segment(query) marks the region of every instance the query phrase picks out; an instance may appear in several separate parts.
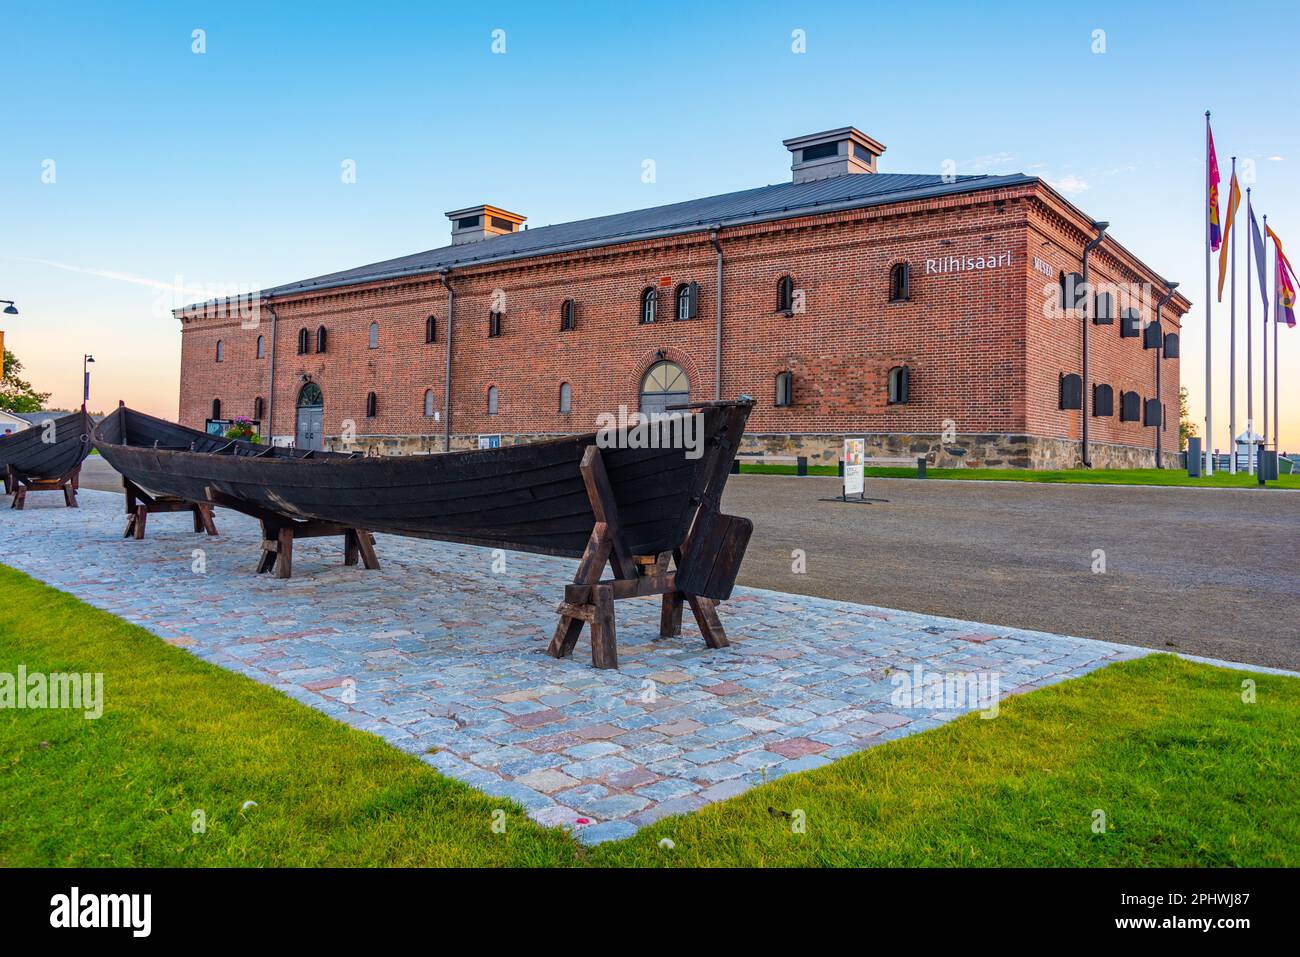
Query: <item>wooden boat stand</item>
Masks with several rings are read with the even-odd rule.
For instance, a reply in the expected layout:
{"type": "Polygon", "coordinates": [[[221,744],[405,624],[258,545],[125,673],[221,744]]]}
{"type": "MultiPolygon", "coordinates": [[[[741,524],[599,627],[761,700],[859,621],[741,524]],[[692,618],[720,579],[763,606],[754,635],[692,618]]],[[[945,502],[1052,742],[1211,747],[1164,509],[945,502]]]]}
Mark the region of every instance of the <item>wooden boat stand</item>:
{"type": "Polygon", "coordinates": [[[593,668],[618,669],[614,601],[621,599],[662,595],[659,637],[680,636],[683,606],[688,603],[707,646],[716,649],[730,646],[716,609],[717,602],[729,597],[753,527],[748,519],[719,514],[718,502],[744,422],[743,416],[734,430],[706,453],[713,458],[702,470],[704,477],[696,499],[698,507],[685,542],[672,551],[650,556],[632,555],[627,548],[617,508],[599,447],[586,448],[580,467],[596,520],[573,583],[566,587],[565,600],[556,608],[561,617],[546,653],[559,659],[572,653],[584,624],[590,623],[593,668]],[[606,563],[612,567],[614,578],[601,580],[606,563]],[[676,571],[669,571],[669,559],[675,563],[676,571]]]}
{"type": "Polygon", "coordinates": [[[56,478],[46,479],[31,477],[8,466],[6,470],[5,477],[6,494],[13,494],[12,509],[22,510],[25,506],[26,496],[29,491],[59,491],[63,493],[66,507],[79,508],[76,496],[79,486],[80,464],[68,473],[56,478]]]}
{"type": "Polygon", "coordinates": [[[192,512],[194,533],[205,532],[210,536],[218,535],[213,516],[213,509],[210,504],[193,502],[170,496],[154,496],[143,491],[129,479],[124,477],[123,481],[128,519],[123,538],[144,539],[148,514],[153,514],[188,511],[192,512]]]}
{"type": "Polygon", "coordinates": [[[367,570],[379,570],[380,566],[375,551],[373,534],[365,530],[312,519],[293,519],[234,498],[208,487],[205,491],[210,504],[229,508],[258,519],[262,529],[261,553],[256,573],[273,573],[275,578],[288,579],[292,576],[292,552],[294,539],[340,535],[344,538],[344,565],[353,566],[359,559],[367,570]]]}

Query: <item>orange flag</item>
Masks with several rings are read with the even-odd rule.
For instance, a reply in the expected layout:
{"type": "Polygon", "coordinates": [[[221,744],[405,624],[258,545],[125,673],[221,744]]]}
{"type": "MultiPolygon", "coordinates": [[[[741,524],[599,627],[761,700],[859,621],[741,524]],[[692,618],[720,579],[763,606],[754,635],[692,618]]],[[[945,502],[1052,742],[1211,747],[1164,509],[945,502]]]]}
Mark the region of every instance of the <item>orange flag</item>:
{"type": "Polygon", "coordinates": [[[1227,263],[1230,235],[1234,225],[1235,214],[1240,204],[1241,196],[1235,171],[1231,178],[1222,243],[1219,250],[1220,255],[1219,261],[1218,301],[1222,301],[1223,288],[1227,273],[1227,263]]]}

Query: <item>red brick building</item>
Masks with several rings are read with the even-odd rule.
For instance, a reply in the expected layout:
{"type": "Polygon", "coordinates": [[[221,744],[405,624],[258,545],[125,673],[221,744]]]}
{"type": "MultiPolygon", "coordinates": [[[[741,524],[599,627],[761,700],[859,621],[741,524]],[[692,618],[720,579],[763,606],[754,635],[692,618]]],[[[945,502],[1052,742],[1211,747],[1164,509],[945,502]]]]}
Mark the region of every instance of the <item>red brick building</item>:
{"type": "Polygon", "coordinates": [[[881,144],[850,127],[790,140],[793,181],[694,201],[529,230],[522,216],[488,205],[453,211],[451,246],[266,290],[250,302],[211,303],[176,311],[183,327],[180,421],[201,429],[208,419],[253,418],[278,442],[409,452],[473,447],[485,435],[506,443],[594,429],[599,413],[658,408],[678,398],[756,397],[747,444],[835,462],[844,436],[867,436],[869,454],[928,455],[934,464],[1077,466],[1086,453],[1095,466],[1152,464],[1158,440],[1170,466],[1178,449],[1179,330],[1191,302],[1174,293],[1155,314],[1170,285],[1108,234],[1088,252],[1089,290],[1080,285],[1084,254],[1100,227],[1043,181],[1026,175],[951,177],[877,173],[881,144]]]}

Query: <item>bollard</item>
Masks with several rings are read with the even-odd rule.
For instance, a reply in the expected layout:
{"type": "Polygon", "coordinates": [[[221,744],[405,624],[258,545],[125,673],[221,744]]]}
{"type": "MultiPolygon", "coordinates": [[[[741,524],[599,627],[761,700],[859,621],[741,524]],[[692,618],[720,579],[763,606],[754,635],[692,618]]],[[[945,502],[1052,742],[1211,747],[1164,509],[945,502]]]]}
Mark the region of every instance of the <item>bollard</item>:
{"type": "Polygon", "coordinates": [[[797,465],[796,468],[798,476],[808,476],[808,461],[806,457],[802,456],[797,456],[796,461],[797,465]]]}
{"type": "Polygon", "coordinates": [[[917,457],[917,470],[918,474],[917,477],[922,479],[926,478],[926,459],[923,457],[917,457]]]}
{"type": "Polygon", "coordinates": [[[740,465],[740,459],[733,458],[730,471],[730,474],[740,474],[741,470],[740,465]]]}

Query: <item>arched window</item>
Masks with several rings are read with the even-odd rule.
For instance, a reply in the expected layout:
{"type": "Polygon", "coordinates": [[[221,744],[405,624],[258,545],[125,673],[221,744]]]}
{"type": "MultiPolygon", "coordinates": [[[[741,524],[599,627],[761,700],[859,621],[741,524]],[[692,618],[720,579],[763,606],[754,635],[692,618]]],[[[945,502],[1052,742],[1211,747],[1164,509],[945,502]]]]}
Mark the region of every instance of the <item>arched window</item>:
{"type": "Polygon", "coordinates": [[[426,343],[432,343],[436,342],[437,326],[436,316],[431,315],[426,318],[425,337],[426,343]]]}
{"type": "Polygon", "coordinates": [[[784,276],[778,281],[777,294],[777,312],[787,315],[793,314],[794,287],[793,279],[789,276],[784,276]]]}
{"type": "Polygon", "coordinates": [[[502,312],[494,310],[489,312],[489,326],[488,333],[489,337],[500,337],[502,333],[502,312]]]}
{"type": "Polygon", "coordinates": [[[694,282],[679,285],[675,293],[675,301],[676,305],[675,320],[688,320],[696,318],[698,303],[698,284],[694,282]]]}
{"type": "Polygon", "coordinates": [[[785,370],[777,375],[775,381],[775,397],[774,406],[779,407],[789,407],[793,405],[793,373],[785,370]]]}
{"type": "Polygon", "coordinates": [[[653,287],[648,287],[641,293],[640,306],[640,324],[650,324],[657,321],[657,303],[658,299],[657,290],[653,287]]]}
{"type": "Polygon", "coordinates": [[[259,335],[256,342],[256,358],[261,359],[265,358],[265,340],[264,336],[259,335]]]}
{"type": "Polygon", "coordinates": [[[379,345],[379,324],[376,322],[371,322],[369,326],[369,332],[368,347],[371,349],[377,349],[379,345]]]}
{"type": "Polygon", "coordinates": [[[1177,333],[1169,333],[1164,336],[1163,354],[1165,359],[1179,358],[1179,337],[1177,333]]]}
{"type": "Polygon", "coordinates": [[[1104,384],[1094,384],[1093,390],[1092,413],[1093,417],[1110,417],[1114,415],[1114,397],[1112,385],[1104,384]]]}
{"type": "Polygon", "coordinates": [[[494,385],[489,387],[487,394],[488,415],[494,415],[498,414],[499,400],[497,387],[494,385]]]}
{"type": "Polygon", "coordinates": [[[211,418],[217,420],[221,418],[222,406],[221,400],[217,398],[212,399],[211,412],[211,418]]]}
{"type": "Polygon", "coordinates": [[[1059,378],[1059,410],[1082,409],[1082,380],[1078,374],[1071,373],[1067,374],[1062,373],[1059,378]]]}
{"type": "Polygon", "coordinates": [[[1138,421],[1141,413],[1141,397],[1138,392],[1120,391],[1120,422],[1127,422],[1138,421]]]}
{"type": "Polygon", "coordinates": [[[1159,427],[1161,424],[1163,409],[1163,405],[1158,398],[1150,398],[1143,401],[1143,422],[1144,426],[1153,427],[1159,427]]]}
{"type": "Polygon", "coordinates": [[[568,414],[572,412],[571,401],[571,385],[567,383],[561,383],[559,391],[559,407],[558,411],[562,414],[568,414]]]}
{"type": "Polygon", "coordinates": [[[253,419],[259,421],[263,418],[264,412],[264,400],[260,397],[256,397],[253,404],[253,419]]]}
{"type": "Polygon", "coordinates": [[[223,341],[219,338],[216,342],[215,353],[215,362],[223,362],[223,341]]]}
{"type": "Polygon", "coordinates": [[[299,355],[304,355],[309,353],[310,336],[309,332],[305,327],[299,330],[298,336],[297,351],[299,355]]]}
{"type": "Polygon", "coordinates": [[[560,327],[561,331],[574,330],[576,327],[576,303],[571,299],[566,299],[561,306],[561,320],[560,327]]]}
{"type": "Polygon", "coordinates": [[[314,382],[307,382],[301,389],[299,393],[297,403],[298,407],[309,408],[323,406],[323,394],[318,384],[314,382]]]}
{"type": "Polygon", "coordinates": [[[1140,333],[1141,316],[1138,309],[1130,307],[1122,310],[1120,318],[1120,338],[1138,337],[1140,333]]]}
{"type": "Polygon", "coordinates": [[[375,418],[377,409],[377,397],[374,392],[370,392],[367,397],[366,404],[366,418],[375,418]]]}
{"type": "Polygon", "coordinates": [[[1143,349],[1159,349],[1162,343],[1162,332],[1159,322],[1151,321],[1143,328],[1143,349]]]}
{"type": "Polygon", "coordinates": [[[910,268],[908,263],[897,263],[890,269],[889,296],[889,302],[901,302],[910,300],[910,268]]]}
{"type": "Polygon", "coordinates": [[[424,392],[424,415],[427,417],[432,417],[435,411],[434,404],[435,400],[433,390],[429,389],[424,392]]]}
{"type": "Polygon", "coordinates": [[[664,412],[668,406],[685,404],[689,399],[689,381],[681,367],[671,361],[661,360],[652,365],[643,378],[640,396],[640,411],[644,413],[664,412]]]}
{"type": "Polygon", "coordinates": [[[910,400],[910,368],[904,365],[890,369],[888,383],[888,404],[907,404],[910,400]]]}
{"type": "Polygon", "coordinates": [[[1073,310],[1083,304],[1086,293],[1082,275],[1078,273],[1067,274],[1062,270],[1059,277],[1060,295],[1060,306],[1063,311],[1073,310]]]}
{"type": "Polygon", "coordinates": [[[317,328],[315,339],[315,349],[316,353],[325,353],[327,350],[327,330],[323,325],[317,328]]]}
{"type": "Polygon", "coordinates": [[[1093,320],[1095,325],[1113,324],[1115,316],[1115,303],[1114,296],[1107,292],[1101,292],[1096,295],[1095,315],[1093,320]]]}

